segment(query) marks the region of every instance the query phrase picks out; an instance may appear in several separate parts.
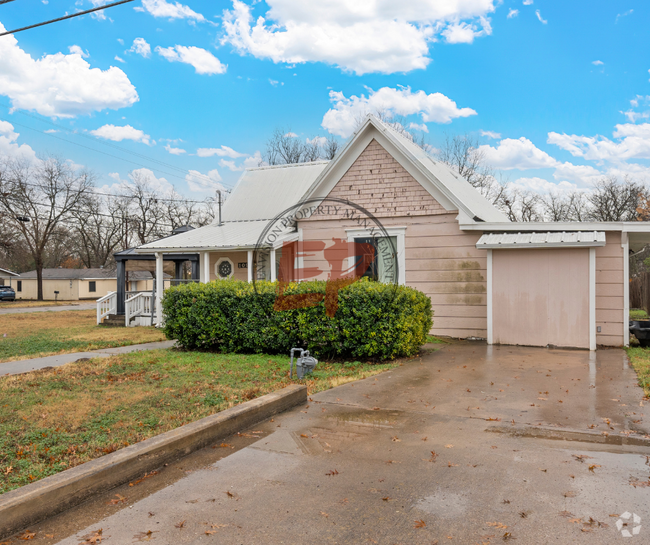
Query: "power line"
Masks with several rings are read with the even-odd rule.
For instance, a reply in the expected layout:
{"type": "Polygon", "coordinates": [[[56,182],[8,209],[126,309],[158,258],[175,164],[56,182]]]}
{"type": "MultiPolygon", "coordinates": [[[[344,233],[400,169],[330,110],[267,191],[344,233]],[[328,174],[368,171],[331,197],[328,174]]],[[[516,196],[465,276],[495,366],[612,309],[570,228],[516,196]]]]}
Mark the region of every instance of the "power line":
{"type": "MultiPolygon", "coordinates": [[[[190,174],[187,170],[176,166],[127,149],[119,146],[82,133],[79,133],[69,128],[46,119],[42,119],[27,112],[19,111],[16,113],[30,117],[38,121],[46,123],[52,126],[83,137],[101,144],[121,151],[146,160],[178,171],[184,174],[190,174]]],[[[205,178],[208,181],[213,181],[207,176],[199,173],[197,177],[205,178]]],[[[0,103],[0,105],[10,110],[10,106],[0,103]]],[[[41,130],[45,134],[51,134],[41,130]]],[[[39,129],[31,129],[35,131],[39,129]]]]}
{"type": "MultiPolygon", "coordinates": [[[[99,150],[95,148],[78,143],[32,127],[16,122],[12,120],[11,123],[18,126],[31,130],[76,146],[96,152],[137,166],[146,168],[146,165],[133,161],[99,150]]],[[[162,174],[180,179],[184,181],[188,181],[186,179],[178,175],[157,169],[162,174]]],[[[215,182],[205,175],[199,173],[198,178],[203,178],[207,181],[215,182]]],[[[192,175],[190,172],[182,171],[190,175],[192,175]]]]}
{"type": "MultiPolygon", "coordinates": [[[[112,4],[108,4],[72,14],[55,19],[36,24],[5,32],[0,34],[0,37],[5,35],[14,34],[23,31],[58,22],[87,14],[134,1],[135,0],[121,0],[112,4]]],[[[14,0],[4,0],[4,3],[14,0]]]]}

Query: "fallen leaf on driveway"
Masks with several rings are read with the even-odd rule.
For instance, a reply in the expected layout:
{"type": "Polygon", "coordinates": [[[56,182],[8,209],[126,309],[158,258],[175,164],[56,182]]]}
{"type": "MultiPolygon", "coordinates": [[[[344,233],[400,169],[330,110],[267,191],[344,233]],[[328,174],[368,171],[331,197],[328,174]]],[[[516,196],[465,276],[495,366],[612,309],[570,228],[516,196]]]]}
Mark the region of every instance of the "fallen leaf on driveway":
{"type": "Polygon", "coordinates": [[[382,499],[382,500],[388,502],[390,499],[391,498],[387,496],[383,498],[382,499]]]}
{"type": "Polygon", "coordinates": [[[449,444],[445,445],[445,448],[453,448],[453,445],[452,444],[449,444]]]}
{"type": "Polygon", "coordinates": [[[380,408],[378,407],[373,407],[372,410],[380,410],[380,408]]]}
{"type": "Polygon", "coordinates": [[[422,520],[415,520],[414,528],[422,528],[426,527],[426,522],[422,520]]]}
{"type": "Polygon", "coordinates": [[[566,518],[573,518],[574,516],[575,515],[570,512],[566,511],[563,511],[559,512],[559,515],[566,518]]]}
{"type": "Polygon", "coordinates": [[[576,496],[576,493],[573,491],[568,491],[562,494],[566,498],[572,498],[576,496]]]}
{"type": "Polygon", "coordinates": [[[502,523],[498,522],[487,522],[487,525],[493,527],[495,527],[499,529],[507,529],[508,527],[508,526],[502,523]]]}
{"type": "Polygon", "coordinates": [[[146,532],[141,532],[133,536],[138,541],[149,541],[152,539],[153,533],[157,533],[153,531],[150,530],[146,532]]]}
{"type": "Polygon", "coordinates": [[[335,469],[333,470],[331,470],[324,475],[328,476],[334,476],[339,474],[339,472],[335,469]]]}
{"type": "Polygon", "coordinates": [[[104,538],[102,534],[102,528],[81,538],[85,540],[79,545],[96,545],[101,543],[104,538]]]}
{"type": "Polygon", "coordinates": [[[501,418],[496,418],[490,417],[485,419],[487,421],[501,421],[501,418]]]}
{"type": "Polygon", "coordinates": [[[328,514],[325,512],[321,511],[320,514],[326,518],[329,518],[329,514],[328,514]]]}
{"type": "Polygon", "coordinates": [[[401,442],[401,440],[396,436],[395,436],[390,439],[394,442],[401,442]]]}
{"type": "Polygon", "coordinates": [[[111,505],[116,505],[120,503],[125,503],[127,500],[127,498],[119,494],[115,494],[116,498],[109,501],[108,503],[111,505]]]}
{"type": "Polygon", "coordinates": [[[185,527],[186,520],[184,520],[180,522],[176,524],[175,523],[175,527],[181,529],[185,527]]]}
{"type": "Polygon", "coordinates": [[[448,467],[457,467],[458,465],[459,464],[454,464],[450,462],[448,462],[448,467]]]}
{"type": "Polygon", "coordinates": [[[594,465],[590,465],[588,469],[589,469],[590,472],[594,472],[595,469],[601,467],[601,466],[597,464],[592,464],[594,465]]]}
{"type": "Polygon", "coordinates": [[[25,530],[19,537],[19,539],[24,540],[33,540],[37,533],[31,532],[29,530],[25,530]]]}

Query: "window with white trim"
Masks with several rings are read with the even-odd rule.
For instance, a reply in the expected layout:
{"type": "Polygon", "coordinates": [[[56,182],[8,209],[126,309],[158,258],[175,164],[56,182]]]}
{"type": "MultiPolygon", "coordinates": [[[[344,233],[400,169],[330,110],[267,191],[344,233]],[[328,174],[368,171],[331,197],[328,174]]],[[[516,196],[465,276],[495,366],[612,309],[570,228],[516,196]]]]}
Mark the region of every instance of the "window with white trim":
{"type": "Polygon", "coordinates": [[[377,230],[372,231],[363,229],[346,229],[348,242],[354,242],[371,244],[374,249],[374,260],[363,275],[382,282],[390,283],[395,282],[395,274],[397,274],[397,283],[404,285],[406,281],[405,260],[405,237],[406,227],[389,227],[380,233],[387,236],[377,236],[377,230]],[[398,266],[395,272],[395,262],[398,266]],[[395,260],[395,251],[397,255],[395,260]]]}

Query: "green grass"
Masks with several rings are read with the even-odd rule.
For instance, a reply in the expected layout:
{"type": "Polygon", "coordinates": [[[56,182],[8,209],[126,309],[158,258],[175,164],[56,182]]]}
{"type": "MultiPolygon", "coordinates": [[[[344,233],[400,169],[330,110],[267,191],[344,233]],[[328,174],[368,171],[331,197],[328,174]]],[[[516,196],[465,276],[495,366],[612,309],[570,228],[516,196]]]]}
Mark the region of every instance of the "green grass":
{"type": "Polygon", "coordinates": [[[70,352],[75,352],[165,340],[164,334],[161,330],[150,327],[121,328],[98,326],[96,322],[96,312],[93,310],[75,311],[46,312],[0,315],[0,362],[70,352]]]}
{"type": "Polygon", "coordinates": [[[650,348],[632,347],[626,349],[630,363],[637,373],[639,385],[644,388],[645,397],[650,397],[650,348]]]}
{"type": "Polygon", "coordinates": [[[451,341],[441,338],[431,335],[427,335],[427,343],[440,344],[449,344],[450,342],[451,341]]]}
{"type": "Polygon", "coordinates": [[[648,315],[645,310],[641,309],[631,309],[629,313],[629,319],[632,320],[647,320],[649,319],[648,315]]]}
{"type": "MultiPolygon", "coordinates": [[[[58,368],[0,379],[0,494],[92,459],[278,389],[290,384],[287,357],[260,355],[230,355],[169,350],[157,350],[69,364],[58,368]]],[[[399,365],[399,361],[379,364],[352,362],[338,363],[320,362],[312,376],[305,382],[312,393],[381,372],[399,365]]]]}

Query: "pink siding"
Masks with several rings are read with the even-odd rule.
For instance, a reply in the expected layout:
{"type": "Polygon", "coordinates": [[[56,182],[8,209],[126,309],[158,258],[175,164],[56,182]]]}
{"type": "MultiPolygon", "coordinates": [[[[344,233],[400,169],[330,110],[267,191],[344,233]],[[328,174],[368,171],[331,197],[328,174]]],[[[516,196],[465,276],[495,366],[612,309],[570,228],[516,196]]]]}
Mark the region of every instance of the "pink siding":
{"type": "MultiPolygon", "coordinates": [[[[425,293],[431,298],[434,312],[433,334],[457,337],[487,337],[486,288],[486,251],[477,249],[475,245],[482,233],[461,232],[456,218],[457,212],[448,212],[387,152],[374,139],[327,196],[347,199],[367,209],[378,218],[385,227],[405,227],[405,283],[425,293]]],[[[309,220],[300,221],[298,226],[303,232],[303,240],[323,240],[330,241],[334,238],[347,239],[346,229],[359,228],[359,223],[346,215],[346,210],[339,210],[335,213],[324,209],[316,212],[309,220]]],[[[322,256],[305,259],[304,267],[318,266],[322,270],[329,271],[329,265],[322,256]]]]}
{"type": "Polygon", "coordinates": [[[624,316],[624,290],[626,279],[624,279],[624,259],[627,258],[621,245],[621,232],[606,232],[606,245],[596,249],[596,325],[601,328],[601,332],[596,334],[597,345],[620,346],[624,344],[624,329],[627,325],[628,318],[624,316]]]}
{"type": "Polygon", "coordinates": [[[563,347],[589,348],[589,249],[522,249],[518,250],[493,250],[492,296],[493,338],[494,344],[513,344],[535,346],[553,345],[563,347]]]}

